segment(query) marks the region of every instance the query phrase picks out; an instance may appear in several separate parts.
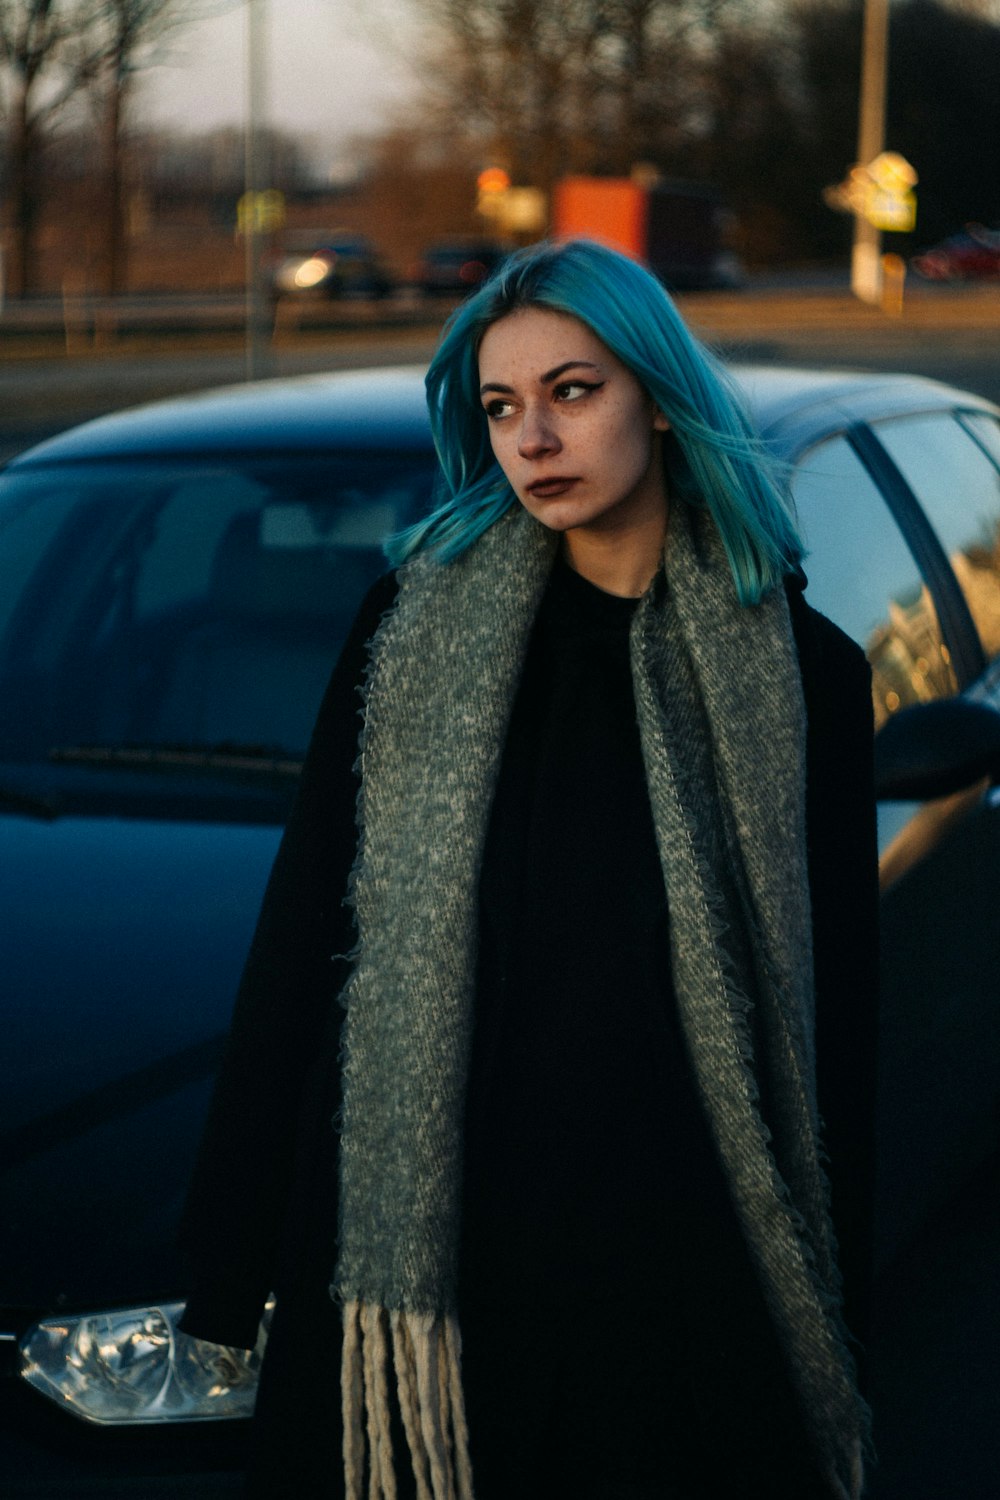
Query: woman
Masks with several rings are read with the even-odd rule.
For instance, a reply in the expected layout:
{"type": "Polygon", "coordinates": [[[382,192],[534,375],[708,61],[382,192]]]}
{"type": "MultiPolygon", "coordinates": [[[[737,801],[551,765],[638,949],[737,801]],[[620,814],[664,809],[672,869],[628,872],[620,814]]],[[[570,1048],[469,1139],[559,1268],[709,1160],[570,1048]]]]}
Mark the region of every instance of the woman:
{"type": "Polygon", "coordinates": [[[801,600],[800,545],[779,484],[713,360],[693,341],[655,278],[625,257],[584,241],[521,251],[452,317],[426,381],[443,476],[441,505],[395,546],[399,570],[371,590],[330,684],[250,955],[187,1217],[193,1269],[186,1330],[223,1343],[248,1345],[268,1286],[279,1295],[259,1396],[252,1494],[388,1495],[698,1500],[738,1495],[794,1500],[859,1494],[865,1417],[846,1344],[819,1132],[822,1113],[833,1167],[833,1210],[848,1257],[848,1304],[861,1308],[866,1264],[874,956],[870,690],[862,654],[801,600]]]}

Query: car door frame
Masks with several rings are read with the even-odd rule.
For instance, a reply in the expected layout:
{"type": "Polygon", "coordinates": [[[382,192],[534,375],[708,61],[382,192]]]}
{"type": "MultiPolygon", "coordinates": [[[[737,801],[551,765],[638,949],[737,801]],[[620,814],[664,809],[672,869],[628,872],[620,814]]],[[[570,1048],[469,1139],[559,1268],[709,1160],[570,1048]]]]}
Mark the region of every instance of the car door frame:
{"type": "MultiPolygon", "coordinates": [[[[852,422],[845,430],[845,436],[882,495],[917,563],[934,603],[943,639],[948,648],[959,691],[963,692],[981,676],[988,664],[975,622],[952,566],[917,496],[879,439],[876,419],[852,422]]],[[[959,408],[943,406],[937,410],[955,420],[960,412],[959,408]]],[[[896,413],[886,412],[883,420],[889,420],[896,413]]],[[[975,441],[973,434],[966,432],[970,441],[975,441]]]]}

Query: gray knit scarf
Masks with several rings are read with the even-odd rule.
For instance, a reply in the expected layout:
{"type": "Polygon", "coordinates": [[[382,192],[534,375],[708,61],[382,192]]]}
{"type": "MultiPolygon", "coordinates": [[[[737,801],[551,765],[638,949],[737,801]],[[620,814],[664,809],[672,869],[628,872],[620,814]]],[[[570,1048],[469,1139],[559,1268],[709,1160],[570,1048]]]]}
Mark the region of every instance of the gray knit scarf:
{"type": "MultiPolygon", "coordinates": [[[[373,640],[361,753],[360,838],[352,892],[359,934],[356,964],[346,992],[340,1251],[332,1292],[344,1303],[343,1399],[346,1494],[391,1497],[396,1489],[389,1433],[389,1380],[394,1384],[421,1500],[469,1500],[473,1493],[461,1385],[456,1289],[465,1082],[473,1018],[478,880],[486,829],[510,714],[535,614],[550,572],[556,541],[519,508],[514,508],[461,557],[445,566],[421,554],[400,570],[398,599],[373,640]]],[[[813,1051],[813,985],[804,816],[804,709],[786,602],[780,590],[752,608],[740,607],[720,539],[707,513],[677,503],[671,515],[664,570],[634,612],[631,655],[636,711],[670,914],[673,982],[694,1073],[744,1232],[833,1496],[858,1495],[864,1415],[837,1317],[838,1283],[819,1151],[813,1051]]]]}

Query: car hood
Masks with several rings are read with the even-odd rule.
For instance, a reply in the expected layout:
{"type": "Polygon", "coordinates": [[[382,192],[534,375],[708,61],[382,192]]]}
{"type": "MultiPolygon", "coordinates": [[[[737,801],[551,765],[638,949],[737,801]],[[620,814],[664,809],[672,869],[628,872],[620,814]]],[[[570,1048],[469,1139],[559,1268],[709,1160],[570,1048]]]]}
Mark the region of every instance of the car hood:
{"type": "Polygon", "coordinates": [[[0,1162],[3,1202],[0,1254],[0,1303],[31,1308],[95,1307],[179,1291],[174,1242],[178,1217],[243,961],[281,829],[275,827],[108,817],[67,817],[50,821],[9,815],[0,819],[0,972],[3,988],[5,1078],[0,1093],[0,1162]]]}

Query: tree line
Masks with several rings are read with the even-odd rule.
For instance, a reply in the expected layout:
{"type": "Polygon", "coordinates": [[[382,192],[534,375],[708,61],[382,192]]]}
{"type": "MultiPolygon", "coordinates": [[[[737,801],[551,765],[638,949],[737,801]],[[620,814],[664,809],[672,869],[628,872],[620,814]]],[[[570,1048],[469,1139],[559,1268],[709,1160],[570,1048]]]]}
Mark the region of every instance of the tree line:
{"type": "MultiPolygon", "coordinates": [[[[627,174],[637,162],[651,165],[667,176],[711,182],[721,190],[751,232],[758,254],[787,258],[830,255],[846,244],[851,227],[822,204],[822,189],[841,180],[855,160],[863,0],[410,0],[426,25],[423,71],[430,80],[429,106],[443,125],[473,138],[517,180],[547,189],[564,173],[627,174]]],[[[911,159],[921,176],[918,240],[926,243],[973,219],[1000,224],[1000,4],[995,0],[895,0],[890,15],[887,145],[911,159]]]]}

